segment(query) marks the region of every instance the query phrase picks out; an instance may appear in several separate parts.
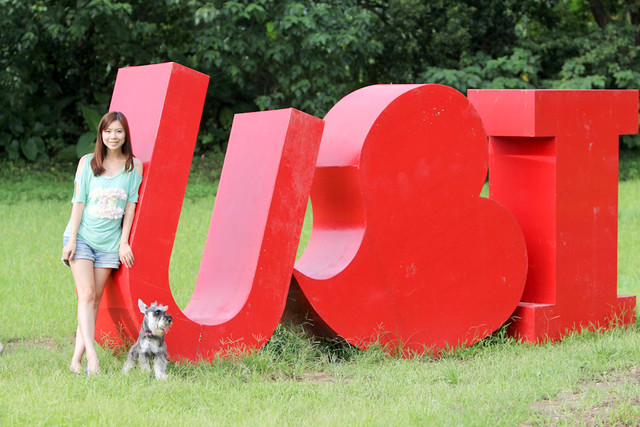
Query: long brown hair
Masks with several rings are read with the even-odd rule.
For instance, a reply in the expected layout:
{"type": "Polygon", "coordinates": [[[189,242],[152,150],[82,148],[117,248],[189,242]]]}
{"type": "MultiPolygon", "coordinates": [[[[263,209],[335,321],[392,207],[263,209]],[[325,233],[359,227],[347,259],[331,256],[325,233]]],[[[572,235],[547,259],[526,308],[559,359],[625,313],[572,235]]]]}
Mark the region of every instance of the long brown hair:
{"type": "Polygon", "coordinates": [[[126,118],[123,113],[114,111],[108,113],[103,116],[98,126],[96,143],[91,162],[91,166],[94,176],[99,176],[106,172],[103,165],[103,161],[107,152],[107,148],[103,141],[102,133],[113,121],[118,121],[122,124],[125,134],[125,141],[121,148],[122,152],[126,155],[127,159],[125,165],[125,171],[129,172],[133,170],[133,157],[129,126],[126,118]]]}

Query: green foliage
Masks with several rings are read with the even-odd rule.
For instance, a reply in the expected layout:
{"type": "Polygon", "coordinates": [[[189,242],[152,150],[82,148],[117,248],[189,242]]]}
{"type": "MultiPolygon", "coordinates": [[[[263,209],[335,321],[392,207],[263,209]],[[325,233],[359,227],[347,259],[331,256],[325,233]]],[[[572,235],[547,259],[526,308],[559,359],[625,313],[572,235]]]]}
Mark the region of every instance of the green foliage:
{"type": "MultiPolygon", "coordinates": [[[[110,0],[0,0],[0,154],[0,158],[42,161],[52,156],[69,161],[89,150],[92,118],[87,118],[87,108],[101,115],[106,112],[118,68],[172,60],[212,76],[196,150],[199,154],[215,149],[224,151],[234,113],[293,107],[321,117],[343,96],[360,87],[378,83],[443,83],[464,92],[469,88],[613,88],[634,89],[640,87],[640,6],[633,1],[565,0],[550,2],[535,0],[434,0],[329,0],[309,2],[294,0],[130,0],[116,3],[110,0]]],[[[640,147],[640,137],[627,135],[621,139],[626,147],[640,147]]]]}
{"type": "Polygon", "coordinates": [[[374,76],[382,82],[414,83],[426,69],[433,67],[445,69],[460,69],[465,59],[480,53],[494,58],[511,54],[516,36],[515,32],[523,2],[508,0],[499,2],[488,0],[472,1],[466,0],[444,1],[399,0],[391,2],[379,1],[379,23],[376,29],[376,35],[383,42],[384,50],[381,59],[374,64],[374,76]]]}
{"type": "Polygon", "coordinates": [[[213,138],[202,143],[219,143],[220,138],[226,137],[234,113],[239,112],[293,107],[321,117],[341,97],[362,85],[363,71],[369,58],[374,57],[381,49],[380,43],[372,39],[371,29],[375,26],[374,16],[351,1],[331,2],[307,2],[262,0],[258,1],[232,1],[207,3],[195,11],[196,30],[198,34],[196,51],[201,52],[193,58],[195,67],[213,76],[212,85],[205,108],[205,129],[212,133],[213,138]]]}
{"type": "Polygon", "coordinates": [[[640,180],[640,150],[635,150],[627,149],[620,152],[619,177],[620,181],[636,180],[640,180]]]}
{"type": "Polygon", "coordinates": [[[515,48],[511,55],[497,58],[492,58],[483,54],[477,54],[472,64],[459,69],[446,69],[431,67],[421,74],[422,81],[442,84],[454,87],[464,93],[469,88],[531,89],[536,87],[534,83],[538,81],[541,68],[539,57],[531,52],[521,48],[515,48]]]}
{"type": "Polygon", "coordinates": [[[83,134],[79,137],[76,146],[76,154],[78,158],[88,153],[92,152],[95,146],[99,123],[102,116],[98,112],[91,108],[86,106],[82,106],[81,109],[85,122],[90,131],[83,134]]]}
{"type": "Polygon", "coordinates": [[[187,30],[181,30],[189,15],[181,2],[161,1],[113,2],[109,0],[59,1],[33,0],[0,0],[0,8],[4,11],[0,16],[0,129],[0,146],[8,158],[13,159],[23,156],[31,160],[43,160],[53,154],[68,158],[79,135],[89,131],[85,125],[81,106],[99,103],[101,112],[106,110],[108,95],[112,90],[118,67],[165,61],[176,45],[185,45],[187,30]]]}

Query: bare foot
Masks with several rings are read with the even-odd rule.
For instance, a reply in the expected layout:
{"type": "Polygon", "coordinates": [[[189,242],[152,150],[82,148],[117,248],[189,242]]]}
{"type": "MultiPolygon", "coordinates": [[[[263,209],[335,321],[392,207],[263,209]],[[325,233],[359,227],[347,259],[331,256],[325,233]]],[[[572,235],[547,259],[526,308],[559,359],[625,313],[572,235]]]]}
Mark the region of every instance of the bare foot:
{"type": "Polygon", "coordinates": [[[90,363],[88,362],[86,366],[86,373],[88,376],[93,375],[99,374],[100,372],[99,363],[98,365],[97,361],[94,363],[90,363]]]}
{"type": "Polygon", "coordinates": [[[84,372],[84,370],[81,363],[72,361],[69,367],[69,369],[72,373],[79,374],[83,374],[84,372]]]}
{"type": "Polygon", "coordinates": [[[88,368],[86,370],[86,375],[88,376],[92,376],[100,374],[100,373],[99,369],[95,370],[88,368]]]}

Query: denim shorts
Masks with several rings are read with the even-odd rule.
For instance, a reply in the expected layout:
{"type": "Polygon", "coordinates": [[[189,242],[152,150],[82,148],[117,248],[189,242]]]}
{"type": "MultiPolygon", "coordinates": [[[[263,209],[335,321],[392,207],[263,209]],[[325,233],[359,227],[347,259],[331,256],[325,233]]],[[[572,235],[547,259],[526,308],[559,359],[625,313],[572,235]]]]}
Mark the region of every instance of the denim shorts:
{"type": "MultiPolygon", "coordinates": [[[[102,252],[94,249],[81,239],[76,239],[76,250],[72,259],[85,259],[93,261],[94,265],[94,268],[105,268],[118,269],[120,265],[119,253],[114,253],[102,252]]],[[[69,240],[69,236],[63,236],[63,246],[66,246],[69,240]]],[[[69,261],[62,260],[67,266],[69,261]]]]}

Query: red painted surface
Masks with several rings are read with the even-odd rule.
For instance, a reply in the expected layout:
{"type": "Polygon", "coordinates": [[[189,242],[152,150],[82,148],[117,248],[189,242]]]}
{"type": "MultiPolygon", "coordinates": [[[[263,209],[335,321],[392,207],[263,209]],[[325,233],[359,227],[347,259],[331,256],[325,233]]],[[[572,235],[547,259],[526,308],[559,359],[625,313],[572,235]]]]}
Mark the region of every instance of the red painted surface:
{"type": "Polygon", "coordinates": [[[453,89],[438,85],[384,85],[367,87],[345,97],[321,120],[292,109],[236,115],[194,293],[183,313],[176,305],[169,286],[168,268],[209,77],[173,63],[120,69],[110,108],[128,116],[135,155],[144,162],[145,174],[130,240],[137,261],[134,267],[116,272],[99,309],[96,338],[120,343],[137,337],[141,318],[136,306],[137,298],[169,305],[175,324],[166,341],[173,359],[195,359],[259,349],[270,338],[284,310],[292,269],[295,276],[291,286],[288,317],[308,311],[326,334],[339,335],[361,348],[377,341],[399,352],[437,352],[444,348],[472,344],[500,327],[516,310],[511,332],[526,340],[559,339],[570,330],[635,321],[635,297],[616,296],[618,135],[638,132],[638,91],[469,91],[469,100],[453,89]],[[294,261],[309,192],[313,202],[314,224],[309,245],[294,269],[294,261]],[[490,166],[490,199],[478,197],[490,166]]]}
{"type": "Polygon", "coordinates": [[[282,315],[308,198],[323,125],[321,120],[292,109],[235,115],[206,244],[193,296],[183,313],[176,305],[169,286],[168,268],[209,77],[175,64],[161,64],[151,66],[126,68],[119,71],[110,109],[123,111],[130,122],[134,154],[145,163],[145,175],[130,241],[136,260],[133,269],[121,268],[114,277],[114,285],[107,287],[98,317],[97,338],[104,340],[105,333],[117,341],[136,338],[142,318],[134,309],[138,298],[168,305],[174,321],[166,340],[171,358],[210,358],[219,353],[249,351],[259,348],[269,339],[282,315]]]}
{"type": "Polygon", "coordinates": [[[408,352],[438,351],[449,346],[470,345],[494,331],[508,319],[520,299],[526,279],[527,261],[524,237],[513,215],[493,201],[479,197],[487,172],[488,151],[487,140],[480,117],[464,96],[450,88],[438,85],[381,85],[360,89],[344,98],[328,112],[311,195],[314,221],[309,244],[295,268],[295,278],[308,303],[332,331],[358,346],[365,347],[377,340],[388,348],[408,352]]]}
{"type": "Polygon", "coordinates": [[[529,257],[529,273],[522,301],[517,310],[511,332],[527,341],[558,340],[569,331],[588,327],[607,327],[612,323],[633,323],[635,318],[635,296],[617,296],[617,200],[618,178],[618,135],[638,133],[638,91],[469,90],[468,96],[481,115],[490,138],[490,197],[507,207],[516,217],[525,235],[529,257]]]}

